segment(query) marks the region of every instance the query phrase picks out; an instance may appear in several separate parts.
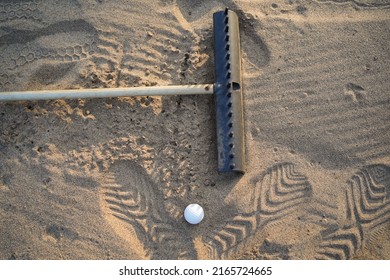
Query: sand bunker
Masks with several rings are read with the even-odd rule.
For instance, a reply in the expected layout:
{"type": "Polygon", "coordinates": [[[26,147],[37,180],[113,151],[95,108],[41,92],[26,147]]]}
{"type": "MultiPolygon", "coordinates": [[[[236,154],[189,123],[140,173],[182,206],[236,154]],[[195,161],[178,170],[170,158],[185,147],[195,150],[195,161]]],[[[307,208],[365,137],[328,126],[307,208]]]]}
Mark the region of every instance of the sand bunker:
{"type": "Polygon", "coordinates": [[[363,259],[390,259],[390,47],[390,2],[377,0],[305,1],[192,1],[188,0],[122,1],[75,0],[71,1],[15,0],[0,0],[0,91],[23,90],[151,86],[155,85],[213,83],[212,13],[228,7],[239,14],[242,54],[244,107],[248,172],[242,176],[217,174],[216,169],[216,150],[213,96],[186,96],[119,98],[0,103],[0,259],[363,259]],[[183,210],[190,203],[199,203],[205,209],[205,218],[198,226],[189,225],[183,218],[183,210]]]}

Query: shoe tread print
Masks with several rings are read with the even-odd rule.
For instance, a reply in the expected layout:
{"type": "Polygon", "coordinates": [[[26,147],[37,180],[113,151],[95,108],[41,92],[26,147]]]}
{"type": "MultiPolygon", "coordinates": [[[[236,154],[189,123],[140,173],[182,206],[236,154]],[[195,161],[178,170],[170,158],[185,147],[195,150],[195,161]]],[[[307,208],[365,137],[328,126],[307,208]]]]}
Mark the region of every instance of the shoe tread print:
{"type": "Polygon", "coordinates": [[[163,201],[161,194],[155,184],[141,167],[130,161],[125,160],[115,163],[105,177],[103,184],[102,208],[108,220],[111,224],[124,239],[131,240],[135,238],[129,238],[133,230],[140,243],[138,246],[142,246],[146,257],[154,259],[189,259],[194,258],[195,253],[191,247],[187,245],[192,243],[184,233],[184,228],[169,218],[170,216],[166,211],[162,205],[157,205],[158,201],[163,201]]]}
{"type": "Polygon", "coordinates": [[[311,199],[312,188],[306,176],[296,171],[295,165],[291,163],[281,163],[271,167],[263,173],[256,185],[254,191],[254,211],[250,213],[239,214],[228,221],[222,226],[212,231],[204,241],[208,249],[208,257],[217,259],[224,258],[228,258],[239,255],[240,249],[250,242],[260,229],[279,222],[290,215],[295,213],[301,205],[308,203],[311,199]]]}
{"type": "Polygon", "coordinates": [[[320,247],[315,258],[318,259],[350,259],[360,250],[361,250],[370,237],[371,232],[389,224],[390,218],[390,167],[383,164],[375,164],[363,168],[354,174],[348,182],[348,186],[345,192],[346,211],[343,225],[336,231],[324,237],[319,247],[320,247]]]}
{"type": "Polygon", "coordinates": [[[215,227],[204,237],[195,236],[191,241],[191,233],[179,222],[169,218],[169,214],[165,212],[163,205],[157,205],[155,201],[164,201],[156,197],[160,195],[155,183],[148,179],[148,174],[135,164],[126,161],[114,165],[105,176],[102,195],[102,208],[106,217],[115,230],[125,239],[134,232],[145,250],[145,257],[156,258],[162,257],[169,258],[193,258],[200,253],[204,258],[218,259],[229,258],[239,253],[242,248],[254,237],[260,228],[279,221],[295,212],[303,203],[307,203],[311,197],[311,187],[305,176],[297,172],[293,164],[289,163],[284,163],[273,166],[266,171],[254,190],[260,187],[262,191],[254,201],[254,210],[249,213],[241,213],[227,219],[215,227]],[[203,246],[197,246],[195,239],[201,242],[203,246]],[[261,195],[268,198],[264,201],[260,199],[261,195]],[[207,252],[199,252],[202,247],[207,252]],[[168,252],[175,252],[174,256],[168,252]]]}

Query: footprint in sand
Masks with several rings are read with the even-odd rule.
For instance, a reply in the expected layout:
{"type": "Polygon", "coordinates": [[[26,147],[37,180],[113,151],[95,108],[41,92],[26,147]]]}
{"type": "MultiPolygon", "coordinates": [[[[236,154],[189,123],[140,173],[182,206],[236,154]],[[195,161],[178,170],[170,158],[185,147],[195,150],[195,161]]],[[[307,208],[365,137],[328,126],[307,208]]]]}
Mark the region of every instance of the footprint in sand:
{"type": "Polygon", "coordinates": [[[41,0],[21,1],[8,0],[4,0],[0,2],[0,22],[14,20],[24,19],[28,19],[38,21],[42,19],[42,15],[39,9],[40,1],[41,0]]]}
{"type": "Polygon", "coordinates": [[[110,172],[106,174],[102,189],[101,202],[103,212],[115,231],[134,246],[143,249],[145,257],[158,258],[175,258],[192,259],[197,257],[218,259],[227,258],[233,254],[237,254],[239,249],[257,232],[260,227],[264,227],[292,214],[303,204],[310,200],[311,187],[305,176],[296,171],[294,165],[289,163],[274,166],[265,172],[254,190],[253,212],[240,214],[222,222],[218,225],[214,225],[208,233],[198,236],[193,234],[193,228],[188,226],[173,213],[168,213],[161,192],[142,168],[129,161],[119,161],[111,167],[110,172]]]}
{"type": "Polygon", "coordinates": [[[338,198],[332,197],[335,205],[328,204],[313,196],[312,187],[307,177],[298,171],[293,163],[275,164],[257,177],[251,190],[253,194],[253,211],[232,215],[206,229],[199,231],[185,224],[177,213],[170,213],[159,189],[142,168],[129,161],[119,161],[114,164],[105,176],[101,196],[101,206],[106,218],[116,232],[132,246],[142,249],[146,258],[191,259],[262,258],[315,258],[350,259],[369,241],[371,231],[388,225],[390,218],[390,168],[385,165],[371,165],[355,173],[348,183],[345,205],[337,205],[338,198]],[[345,217],[337,217],[341,210],[345,212],[345,217]],[[252,254],[248,255],[248,249],[252,249],[252,254]],[[310,230],[312,234],[306,234],[306,230],[310,230]],[[277,236],[281,236],[277,242],[277,236]],[[305,251],[305,255],[299,254],[305,251]]]}
{"type": "Polygon", "coordinates": [[[312,189],[307,177],[297,171],[295,165],[291,163],[281,163],[273,166],[260,175],[260,178],[256,179],[255,186],[253,190],[253,211],[235,216],[220,225],[216,225],[204,239],[205,245],[207,249],[207,257],[215,259],[228,258],[235,255],[240,255],[245,247],[246,243],[250,242],[260,231],[266,227],[271,227],[279,223],[284,219],[291,215],[296,213],[300,208],[311,200],[312,196],[312,189]]]}
{"type": "Polygon", "coordinates": [[[0,87],[3,89],[12,89],[14,84],[30,82],[35,83],[40,83],[34,79],[41,76],[52,77],[45,72],[48,67],[53,67],[50,72],[59,74],[52,79],[47,79],[41,83],[46,86],[57,81],[59,76],[61,77],[65,75],[64,69],[61,65],[71,62],[76,62],[90,58],[97,50],[98,40],[97,29],[85,20],[77,18],[76,12],[74,18],[70,19],[53,18],[53,9],[61,9],[61,5],[56,5],[59,3],[47,3],[40,1],[2,1],[0,5],[0,63],[3,67],[0,71],[0,87]],[[28,73],[33,73],[32,77],[27,77],[21,78],[28,73]],[[47,14],[43,15],[44,10],[47,14]],[[60,69],[57,71],[58,64],[60,69]]]}
{"type": "Polygon", "coordinates": [[[368,166],[355,173],[349,181],[348,186],[345,192],[345,210],[344,224],[340,225],[340,228],[335,231],[324,236],[317,253],[316,258],[323,259],[348,259],[354,256],[358,250],[362,249],[366,242],[369,242],[371,232],[379,230],[389,225],[390,219],[390,167],[382,164],[368,166]]]}
{"type": "Polygon", "coordinates": [[[45,59],[49,61],[58,61],[65,62],[78,61],[86,58],[94,53],[97,47],[96,29],[84,20],[69,20],[54,23],[35,31],[24,29],[19,29],[12,27],[5,28],[8,32],[1,37],[0,48],[2,51],[1,64],[5,65],[5,69],[9,71],[16,70],[21,67],[40,59],[45,59]]]}
{"type": "MultiPolygon", "coordinates": [[[[356,172],[349,181],[343,199],[330,194],[328,200],[344,200],[345,204],[327,204],[313,192],[313,186],[308,178],[292,163],[277,164],[260,173],[248,187],[253,199],[250,211],[226,215],[221,221],[201,231],[189,226],[180,218],[183,201],[165,200],[158,181],[154,179],[141,167],[129,160],[116,159],[104,176],[100,195],[102,212],[116,233],[131,245],[140,249],[146,258],[161,259],[230,258],[244,255],[253,258],[283,258],[304,257],[341,259],[353,257],[371,237],[371,230],[381,234],[381,228],[388,226],[390,218],[389,192],[390,171],[387,165],[370,165],[356,172]],[[302,256],[296,253],[307,249],[308,253],[302,256]],[[303,233],[314,228],[315,232],[308,235],[303,233]],[[248,250],[252,250],[253,256],[245,255],[248,250]],[[270,237],[283,236],[276,241],[270,237]],[[287,234],[295,238],[283,239],[287,234]]],[[[75,19],[43,24],[38,31],[32,32],[10,26],[2,30],[0,45],[0,63],[6,66],[6,73],[0,73],[2,84],[10,85],[14,73],[38,59],[54,62],[74,61],[93,54],[91,61],[97,65],[109,62],[120,70],[115,75],[142,77],[155,77],[161,80],[180,80],[184,77],[169,76],[173,69],[182,70],[182,63],[197,58],[197,47],[193,38],[183,43],[183,34],[190,36],[186,22],[172,20],[174,27],[161,24],[150,33],[144,32],[143,38],[150,43],[134,48],[131,41],[123,37],[114,38],[118,30],[100,35],[96,44],[95,28],[86,21],[75,19]],[[165,69],[171,70],[165,76],[159,73],[165,69]],[[156,66],[146,74],[144,69],[156,66]],[[111,53],[119,54],[113,59],[111,53]]],[[[328,97],[324,94],[319,97],[321,102],[314,102],[309,97],[292,107],[289,97],[278,100],[278,106],[288,105],[291,109],[273,112],[275,98],[254,97],[248,103],[248,116],[257,119],[264,119],[270,126],[266,135],[269,141],[291,144],[292,139],[299,139],[293,145],[297,150],[302,149],[302,138],[307,135],[304,125],[314,128],[327,125],[336,132],[347,127],[361,129],[362,112],[335,110],[321,107],[328,97]],[[286,129],[285,118],[295,114],[303,122],[302,126],[291,126],[286,129]],[[306,113],[302,104],[312,104],[315,110],[306,113]],[[340,119],[344,122],[347,117],[347,121],[341,129],[340,119]],[[260,113],[258,107],[265,108],[260,113]],[[342,111],[341,115],[332,113],[342,111]]],[[[270,62],[270,52],[258,34],[258,30],[250,24],[251,16],[237,9],[242,19],[243,39],[248,47],[257,46],[256,50],[244,50],[256,67],[264,67],[270,62]]],[[[283,72],[275,83],[265,83],[256,76],[248,83],[247,92],[259,93],[259,87],[268,90],[271,84],[280,84],[283,92],[285,88],[291,89],[291,83],[283,72]]],[[[71,232],[54,224],[46,227],[46,233],[56,239],[76,236],[71,232]]],[[[6,21],[0,21],[1,25],[17,20],[7,4],[1,4],[0,11],[2,17],[6,11],[6,21]]],[[[182,14],[175,16],[187,19],[187,23],[192,21],[185,9],[184,1],[177,1],[182,14]]],[[[318,154],[318,150],[331,150],[324,141],[318,141],[319,145],[313,151],[303,150],[308,154],[318,154]]],[[[191,68],[186,66],[186,71],[180,71],[189,77],[191,68]]],[[[373,113],[369,120],[377,120],[377,115],[373,113]]],[[[350,159],[339,158],[351,166],[350,159]]],[[[345,148],[356,149],[354,142],[345,148]]],[[[236,8],[234,1],[224,1],[236,8]]],[[[154,22],[151,15],[146,22],[154,22]]],[[[110,28],[115,29],[115,24],[111,22],[110,28]]],[[[311,57],[303,52],[301,57],[311,57]]],[[[130,144],[124,143],[118,150],[130,144]]],[[[165,17],[172,16],[169,10],[165,17]]],[[[334,151],[331,155],[337,155],[339,151],[334,151]]],[[[31,6],[38,1],[30,1],[31,6]]]]}
{"type": "Polygon", "coordinates": [[[113,164],[109,172],[104,177],[101,199],[101,206],[106,218],[113,228],[121,237],[129,242],[133,248],[137,248],[144,252],[145,257],[149,257],[155,259],[192,259],[196,257],[192,242],[184,226],[173,219],[171,215],[176,213],[168,213],[161,192],[155,182],[153,182],[142,168],[130,161],[120,161],[113,164]]]}

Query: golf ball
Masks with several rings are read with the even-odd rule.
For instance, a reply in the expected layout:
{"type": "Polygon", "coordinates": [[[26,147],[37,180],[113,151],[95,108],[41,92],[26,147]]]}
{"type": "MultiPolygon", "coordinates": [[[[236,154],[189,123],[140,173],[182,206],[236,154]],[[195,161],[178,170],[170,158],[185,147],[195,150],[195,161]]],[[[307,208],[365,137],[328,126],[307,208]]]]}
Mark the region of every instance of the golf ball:
{"type": "Polygon", "coordinates": [[[204,217],[204,211],[202,207],[198,204],[191,204],[187,206],[184,211],[184,217],[187,222],[191,224],[199,224],[202,220],[204,217]]]}

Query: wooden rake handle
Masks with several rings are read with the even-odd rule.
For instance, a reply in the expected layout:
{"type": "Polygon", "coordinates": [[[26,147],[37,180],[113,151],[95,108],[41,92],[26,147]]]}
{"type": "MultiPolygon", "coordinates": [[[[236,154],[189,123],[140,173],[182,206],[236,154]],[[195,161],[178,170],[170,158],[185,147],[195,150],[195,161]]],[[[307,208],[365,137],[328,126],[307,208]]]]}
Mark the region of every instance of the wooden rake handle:
{"type": "Polygon", "coordinates": [[[205,84],[203,85],[182,85],[142,87],[116,88],[81,89],[61,90],[22,91],[16,92],[0,92],[0,101],[6,102],[11,101],[45,100],[56,99],[71,99],[94,98],[123,97],[146,96],[157,96],[180,95],[211,94],[213,94],[213,84],[205,84]]]}

